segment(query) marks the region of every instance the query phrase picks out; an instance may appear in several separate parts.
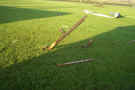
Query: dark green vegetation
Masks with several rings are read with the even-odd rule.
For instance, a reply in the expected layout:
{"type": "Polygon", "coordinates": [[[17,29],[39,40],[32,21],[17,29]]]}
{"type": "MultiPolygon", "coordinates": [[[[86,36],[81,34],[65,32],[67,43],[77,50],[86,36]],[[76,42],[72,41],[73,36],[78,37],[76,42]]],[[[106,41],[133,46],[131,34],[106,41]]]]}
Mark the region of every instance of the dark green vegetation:
{"type": "Polygon", "coordinates": [[[135,6],[135,0],[53,0],[56,1],[65,1],[70,2],[68,1],[73,2],[79,2],[92,4],[96,4],[98,6],[108,5],[119,6],[135,6]]]}
{"type": "Polygon", "coordinates": [[[128,7],[116,7],[112,6],[96,7],[93,5],[77,3],[72,3],[52,1],[38,0],[1,0],[0,3],[0,53],[0,90],[134,90],[135,88],[135,42],[130,42],[131,40],[135,40],[135,15],[134,8],[128,7]],[[40,50],[40,46],[45,46],[49,45],[58,38],[61,34],[58,30],[59,28],[64,27],[69,28],[85,14],[81,11],[84,9],[88,9],[93,11],[105,13],[117,11],[121,13],[123,17],[119,19],[111,19],[89,15],[83,24],[82,24],[74,31],[62,42],[54,49],[48,52],[40,50]],[[94,58],[95,61],[88,63],[83,63],[69,66],[65,67],[56,67],[56,64],[65,63],[63,62],[78,60],[87,58],[94,58]],[[81,48],[81,46],[86,44],[90,38],[96,41],[88,48],[81,48]]]}

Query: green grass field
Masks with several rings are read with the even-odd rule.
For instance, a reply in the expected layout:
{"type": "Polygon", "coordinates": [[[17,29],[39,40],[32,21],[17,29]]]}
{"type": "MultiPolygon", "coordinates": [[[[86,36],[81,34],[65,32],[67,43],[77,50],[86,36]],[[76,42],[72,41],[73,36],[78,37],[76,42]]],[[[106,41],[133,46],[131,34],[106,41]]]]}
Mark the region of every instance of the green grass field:
{"type": "Polygon", "coordinates": [[[79,3],[57,1],[37,0],[0,0],[0,90],[135,90],[135,42],[131,42],[135,39],[135,8],[130,7],[112,6],[96,7],[95,5],[79,3]],[[106,14],[110,12],[120,12],[124,17],[117,19],[113,19],[89,15],[87,19],[74,31],[68,36],[58,45],[53,50],[49,51],[41,51],[40,47],[49,45],[57,39],[61,34],[59,31],[59,29],[64,26],[66,31],[75,23],[82,17],[85,15],[82,11],[85,9],[106,14]],[[69,66],[61,67],[57,67],[56,64],[61,64],[65,62],[78,60],[92,58],[95,60],[93,62],[83,63],[78,64],[69,66]],[[90,39],[94,40],[93,44],[87,48],[82,48],[81,46],[86,44],[90,39]]]}

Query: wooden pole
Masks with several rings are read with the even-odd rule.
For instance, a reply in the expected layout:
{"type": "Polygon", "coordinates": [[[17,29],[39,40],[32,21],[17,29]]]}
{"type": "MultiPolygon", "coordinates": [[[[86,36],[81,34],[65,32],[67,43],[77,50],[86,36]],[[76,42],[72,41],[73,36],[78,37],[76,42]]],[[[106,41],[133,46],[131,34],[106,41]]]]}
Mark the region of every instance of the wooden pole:
{"type": "Polygon", "coordinates": [[[87,15],[86,15],[82,17],[77,23],[72,26],[73,27],[68,30],[70,31],[68,31],[63,34],[61,35],[63,36],[61,36],[54,42],[48,47],[48,50],[50,50],[54,48],[59,42],[60,44],[60,40],[61,41],[67,36],[75,29],[86,19],[87,15]]]}

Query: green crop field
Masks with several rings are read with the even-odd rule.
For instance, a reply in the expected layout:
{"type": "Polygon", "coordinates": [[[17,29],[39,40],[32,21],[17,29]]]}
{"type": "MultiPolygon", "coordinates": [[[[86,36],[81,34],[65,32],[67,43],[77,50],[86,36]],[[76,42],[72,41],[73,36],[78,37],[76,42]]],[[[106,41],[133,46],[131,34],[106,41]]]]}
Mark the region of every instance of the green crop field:
{"type": "Polygon", "coordinates": [[[73,2],[54,1],[40,0],[0,0],[0,90],[135,90],[135,7],[130,7],[105,5],[101,7],[97,7],[96,5],[92,4],[88,4],[73,2]],[[66,32],[80,19],[85,15],[83,11],[84,9],[88,9],[88,10],[109,15],[109,12],[120,12],[123,17],[116,19],[95,16],[90,14],[83,23],[61,42],[51,51],[45,51],[41,50],[41,47],[49,45],[59,38],[63,34],[58,30],[63,27],[66,32]],[[88,58],[92,58],[95,60],[91,62],[80,63],[73,65],[61,67],[56,66],[56,64],[62,64],[66,62],[86,59],[88,58]],[[95,41],[87,48],[82,48],[82,46],[87,44],[89,40],[95,41]]]}

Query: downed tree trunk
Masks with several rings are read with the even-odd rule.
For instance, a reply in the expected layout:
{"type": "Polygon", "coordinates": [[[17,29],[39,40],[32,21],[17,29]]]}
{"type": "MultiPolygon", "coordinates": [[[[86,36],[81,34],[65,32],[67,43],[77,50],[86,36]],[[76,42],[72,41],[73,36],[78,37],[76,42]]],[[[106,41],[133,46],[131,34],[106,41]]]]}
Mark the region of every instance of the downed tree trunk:
{"type": "Polygon", "coordinates": [[[60,44],[60,40],[61,41],[67,36],[75,29],[86,19],[87,15],[86,15],[82,17],[77,23],[73,25],[73,27],[68,30],[70,31],[68,31],[61,35],[63,36],[60,37],[48,47],[48,50],[50,50],[54,48],[59,42],[60,44]]]}
{"type": "Polygon", "coordinates": [[[62,64],[57,64],[57,66],[64,66],[74,64],[80,63],[84,62],[93,61],[93,59],[86,59],[82,60],[69,62],[62,64]]]}

